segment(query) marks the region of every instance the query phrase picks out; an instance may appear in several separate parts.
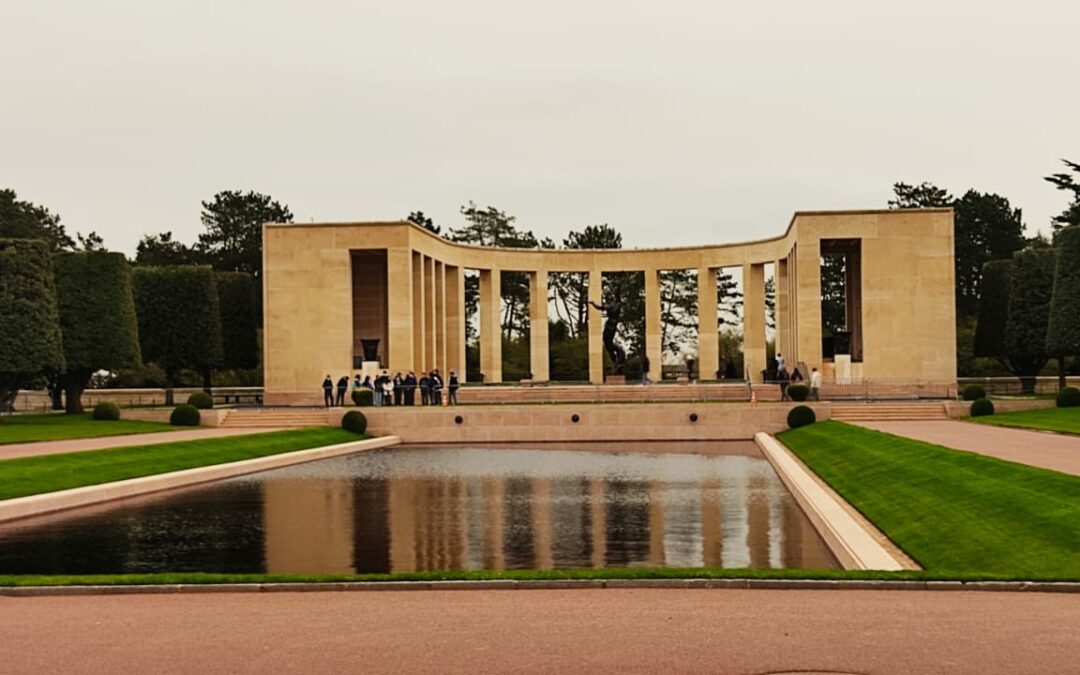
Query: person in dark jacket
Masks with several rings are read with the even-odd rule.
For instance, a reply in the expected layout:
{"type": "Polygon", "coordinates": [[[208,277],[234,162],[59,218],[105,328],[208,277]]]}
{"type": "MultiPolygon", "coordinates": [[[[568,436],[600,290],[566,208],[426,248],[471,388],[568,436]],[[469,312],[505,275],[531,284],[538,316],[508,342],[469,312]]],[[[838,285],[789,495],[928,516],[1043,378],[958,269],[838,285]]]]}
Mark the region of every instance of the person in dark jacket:
{"type": "Polygon", "coordinates": [[[329,374],[327,374],[322,385],[324,393],[324,399],[325,407],[330,408],[333,404],[333,391],[334,383],[329,374]]]}
{"type": "Polygon", "coordinates": [[[393,397],[395,406],[399,406],[403,404],[404,390],[404,379],[401,373],[397,372],[393,379],[393,397]]]}
{"type": "Polygon", "coordinates": [[[438,370],[437,368],[431,371],[429,377],[429,381],[431,390],[430,399],[431,405],[437,406],[442,404],[442,394],[443,382],[438,370]]]}
{"type": "Polygon", "coordinates": [[[781,397],[781,401],[789,401],[790,399],[787,392],[790,380],[791,379],[786,367],[780,366],[777,371],[776,379],[780,387],[781,397]]]}
{"type": "Polygon", "coordinates": [[[419,381],[419,386],[421,397],[421,405],[429,405],[430,397],[430,381],[427,374],[423,373],[419,381]]]}
{"type": "Polygon", "coordinates": [[[405,378],[405,388],[404,397],[406,406],[411,406],[415,405],[415,397],[417,385],[417,380],[414,372],[410,371],[405,378]]]}
{"type": "Polygon", "coordinates": [[[454,370],[451,370],[449,375],[448,386],[448,403],[451,405],[458,405],[457,396],[457,392],[460,387],[460,384],[458,376],[454,370]]]}
{"type": "Polygon", "coordinates": [[[348,389],[349,383],[349,379],[347,375],[340,377],[337,383],[337,394],[335,404],[340,407],[345,405],[345,395],[348,389]]]}

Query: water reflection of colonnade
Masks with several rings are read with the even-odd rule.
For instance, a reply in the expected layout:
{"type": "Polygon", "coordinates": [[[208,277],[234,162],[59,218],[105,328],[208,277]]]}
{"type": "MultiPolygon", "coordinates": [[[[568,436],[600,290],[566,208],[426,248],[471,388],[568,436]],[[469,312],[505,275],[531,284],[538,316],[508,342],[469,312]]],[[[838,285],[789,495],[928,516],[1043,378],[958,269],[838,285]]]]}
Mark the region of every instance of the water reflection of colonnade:
{"type": "Polygon", "coordinates": [[[831,565],[821,543],[792,500],[770,483],[777,479],[760,472],[739,483],[721,478],[698,482],[536,477],[431,478],[413,477],[321,481],[285,479],[266,483],[263,488],[266,567],[268,573],[404,572],[449,569],[493,569],[640,566],[699,567],[821,567],[831,565]]]}

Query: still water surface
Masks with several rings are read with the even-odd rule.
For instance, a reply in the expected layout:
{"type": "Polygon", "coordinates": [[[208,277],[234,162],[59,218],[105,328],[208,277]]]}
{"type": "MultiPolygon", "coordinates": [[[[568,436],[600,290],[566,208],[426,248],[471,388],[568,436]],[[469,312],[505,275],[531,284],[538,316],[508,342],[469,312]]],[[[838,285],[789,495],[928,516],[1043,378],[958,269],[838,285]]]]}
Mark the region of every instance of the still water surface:
{"type": "Polygon", "coordinates": [[[647,566],[690,567],[832,567],[836,566],[817,534],[753,443],[640,443],[632,447],[590,444],[541,449],[469,447],[413,447],[371,452],[265,472],[204,486],[0,526],[0,573],[138,573],[176,571],[300,573],[399,572],[450,569],[500,569],[647,566]]]}

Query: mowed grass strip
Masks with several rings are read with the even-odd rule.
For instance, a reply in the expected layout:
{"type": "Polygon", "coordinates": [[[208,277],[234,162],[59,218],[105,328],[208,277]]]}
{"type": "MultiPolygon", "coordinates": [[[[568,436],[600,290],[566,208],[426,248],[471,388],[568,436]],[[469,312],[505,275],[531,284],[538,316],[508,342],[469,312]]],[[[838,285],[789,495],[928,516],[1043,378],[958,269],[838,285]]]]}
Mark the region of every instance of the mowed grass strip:
{"type": "Polygon", "coordinates": [[[51,414],[32,414],[4,416],[0,419],[0,445],[20,443],[88,438],[166,431],[173,431],[180,428],[160,423],[123,419],[115,421],[93,420],[89,414],[81,415],[51,414]]]}
{"type": "Polygon", "coordinates": [[[950,575],[977,575],[1069,580],[1080,580],[1080,477],[995,459],[837,422],[829,421],[781,433],[779,437],[795,454],[929,572],[950,575]]]}
{"type": "Polygon", "coordinates": [[[1050,408],[999,414],[981,417],[969,418],[971,422],[999,426],[1043,430],[1080,435],[1080,406],[1071,408],[1050,408]]]}
{"type": "Polygon", "coordinates": [[[21,458],[0,461],[0,500],[87,486],[198,467],[236,461],[359,440],[365,438],[339,428],[307,428],[302,429],[228,437],[21,458]]]}

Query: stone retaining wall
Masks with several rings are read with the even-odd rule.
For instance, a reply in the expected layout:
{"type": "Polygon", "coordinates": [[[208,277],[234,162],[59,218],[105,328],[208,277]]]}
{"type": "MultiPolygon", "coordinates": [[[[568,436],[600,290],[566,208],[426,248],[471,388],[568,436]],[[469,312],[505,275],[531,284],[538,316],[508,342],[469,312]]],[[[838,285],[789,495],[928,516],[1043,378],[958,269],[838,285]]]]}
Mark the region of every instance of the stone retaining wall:
{"type": "MultiPolygon", "coordinates": [[[[660,404],[607,404],[603,405],[573,404],[437,407],[391,408],[363,408],[371,435],[397,435],[406,443],[512,442],[583,441],[708,440],[750,440],[758,432],[776,433],[787,428],[786,417],[793,403],[723,404],[664,403],[660,404]],[[698,420],[690,421],[691,414],[696,414],[698,420]]],[[[830,406],[826,403],[810,403],[820,420],[829,419],[830,406]]],[[[330,411],[330,423],[338,426],[345,409],[330,411]]]]}

